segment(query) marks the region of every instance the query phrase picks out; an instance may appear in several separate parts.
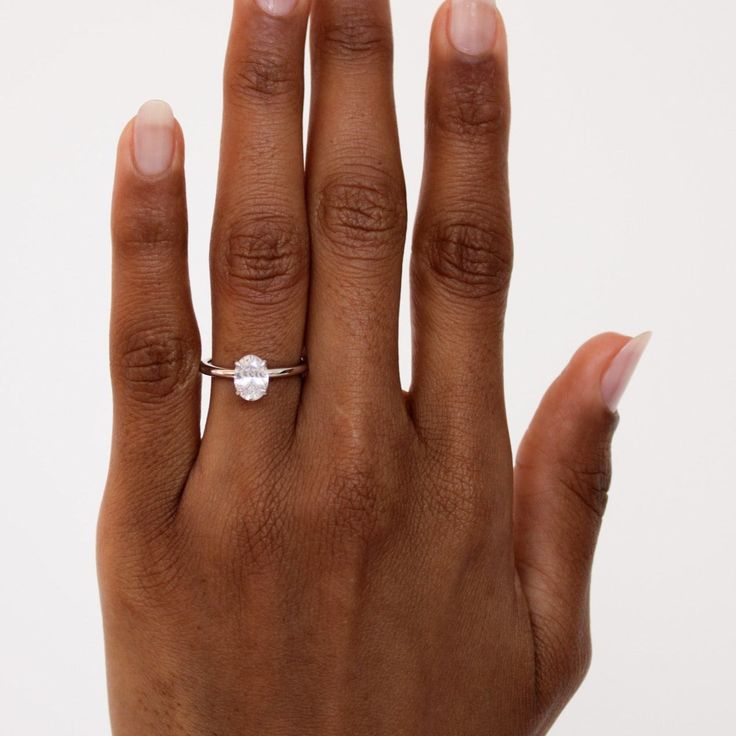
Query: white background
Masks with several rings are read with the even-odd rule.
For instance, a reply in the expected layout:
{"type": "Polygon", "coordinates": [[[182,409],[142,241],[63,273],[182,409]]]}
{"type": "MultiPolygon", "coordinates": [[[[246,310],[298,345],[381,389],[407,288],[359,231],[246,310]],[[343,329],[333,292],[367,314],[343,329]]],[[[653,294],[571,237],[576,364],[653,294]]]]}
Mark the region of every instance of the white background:
{"type": "MultiPolygon", "coordinates": [[[[608,328],[632,334],[652,328],[655,337],[621,408],[622,420],[615,444],[615,478],[596,565],[593,598],[595,658],[589,678],[552,733],[572,735],[723,734],[734,728],[732,691],[736,611],[734,552],[736,409],[735,271],[736,107],[734,91],[736,6],[724,0],[621,0],[617,2],[509,0],[504,7],[510,38],[514,118],[511,165],[517,256],[509,313],[506,361],[512,437],[517,442],[543,390],[580,342],[608,328]]],[[[0,549],[0,734],[88,736],[108,733],[101,631],[95,579],[94,526],[106,472],[110,418],[106,339],[109,286],[108,214],[116,138],[124,123],[148,97],[170,100],[187,134],[193,288],[206,346],[209,338],[207,252],[219,137],[220,77],[231,3],[208,0],[0,0],[0,317],[2,321],[0,549]]],[[[429,0],[395,2],[397,95],[410,201],[416,201],[420,173],[424,74],[428,30],[435,7],[429,0]]],[[[408,348],[406,313],[402,344],[408,348]]]]}

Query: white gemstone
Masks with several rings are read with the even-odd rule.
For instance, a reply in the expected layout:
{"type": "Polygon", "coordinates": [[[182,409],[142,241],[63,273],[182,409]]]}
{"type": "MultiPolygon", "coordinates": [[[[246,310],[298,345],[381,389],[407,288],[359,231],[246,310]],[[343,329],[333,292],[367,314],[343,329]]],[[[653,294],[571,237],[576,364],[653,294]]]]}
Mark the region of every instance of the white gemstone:
{"type": "Polygon", "coordinates": [[[236,393],[246,401],[257,401],[266,395],[269,384],[269,376],[266,361],[254,355],[249,355],[240,359],[235,365],[235,377],[234,382],[236,393]]]}

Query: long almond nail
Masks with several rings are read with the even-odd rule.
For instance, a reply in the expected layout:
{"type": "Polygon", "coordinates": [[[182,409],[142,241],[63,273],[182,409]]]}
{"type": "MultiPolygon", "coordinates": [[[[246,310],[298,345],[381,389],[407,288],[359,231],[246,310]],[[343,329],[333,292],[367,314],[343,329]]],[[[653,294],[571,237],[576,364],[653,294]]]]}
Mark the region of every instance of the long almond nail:
{"type": "Polygon", "coordinates": [[[174,136],[175,121],[171,107],[165,102],[158,100],[153,100],[144,104],[140,109],[135,122],[134,137],[134,147],[136,164],[140,172],[146,176],[156,176],[165,172],[171,165],[173,158],[175,145],[174,136]]]}
{"type": "Polygon", "coordinates": [[[449,33],[450,40],[457,50],[465,54],[476,56],[488,53],[493,49],[497,30],[497,13],[494,0],[453,0],[450,10],[449,33]]]}
{"type": "Polygon", "coordinates": [[[604,401],[611,412],[616,412],[620,401],[651,338],[652,332],[647,332],[629,341],[613,359],[602,379],[601,386],[601,392],[604,401]]]}
{"type": "Polygon", "coordinates": [[[298,0],[257,0],[258,5],[268,14],[276,16],[284,16],[291,12],[297,3],[298,0]]]}

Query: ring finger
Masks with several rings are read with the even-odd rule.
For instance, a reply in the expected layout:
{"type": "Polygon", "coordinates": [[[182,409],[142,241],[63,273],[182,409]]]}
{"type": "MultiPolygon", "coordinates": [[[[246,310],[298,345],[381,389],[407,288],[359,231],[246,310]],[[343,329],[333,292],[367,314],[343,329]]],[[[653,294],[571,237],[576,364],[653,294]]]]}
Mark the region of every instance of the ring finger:
{"type": "MultiPolygon", "coordinates": [[[[271,368],[297,364],[302,352],[308,287],[308,234],[304,196],[302,131],[304,46],[309,0],[236,0],[225,70],[223,126],[220,169],[211,250],[214,363],[230,368],[244,354],[255,354],[267,360],[271,368]]],[[[267,428],[284,437],[283,427],[292,424],[300,392],[300,380],[287,380],[272,388],[266,398],[248,407],[248,416],[264,415],[259,424],[264,430],[244,440],[255,444],[259,437],[272,446],[267,428]]],[[[214,380],[210,432],[243,420],[243,406],[230,381],[214,380]],[[223,416],[231,421],[218,421],[223,416]]]]}

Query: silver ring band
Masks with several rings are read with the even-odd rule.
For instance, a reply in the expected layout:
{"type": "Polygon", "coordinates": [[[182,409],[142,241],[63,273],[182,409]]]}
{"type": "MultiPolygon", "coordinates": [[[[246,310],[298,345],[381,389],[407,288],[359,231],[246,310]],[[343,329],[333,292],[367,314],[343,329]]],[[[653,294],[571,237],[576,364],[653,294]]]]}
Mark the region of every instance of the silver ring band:
{"type": "MultiPolygon", "coordinates": [[[[215,365],[208,361],[201,361],[200,370],[202,374],[215,378],[235,379],[237,370],[224,368],[215,365]]],[[[274,378],[289,377],[300,375],[306,373],[307,369],[306,362],[297,366],[284,368],[271,369],[267,369],[268,376],[272,379],[274,378]]]]}
{"type": "Polygon", "coordinates": [[[235,385],[235,390],[238,396],[247,401],[256,401],[267,395],[270,379],[292,377],[302,375],[307,372],[307,364],[304,358],[298,366],[278,368],[269,368],[265,360],[255,355],[247,355],[236,362],[234,368],[228,368],[216,365],[210,361],[201,361],[200,366],[200,373],[213,378],[223,378],[233,380],[235,385]]]}

